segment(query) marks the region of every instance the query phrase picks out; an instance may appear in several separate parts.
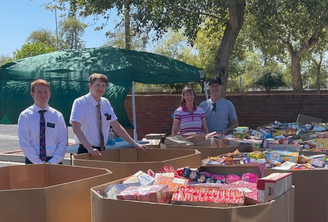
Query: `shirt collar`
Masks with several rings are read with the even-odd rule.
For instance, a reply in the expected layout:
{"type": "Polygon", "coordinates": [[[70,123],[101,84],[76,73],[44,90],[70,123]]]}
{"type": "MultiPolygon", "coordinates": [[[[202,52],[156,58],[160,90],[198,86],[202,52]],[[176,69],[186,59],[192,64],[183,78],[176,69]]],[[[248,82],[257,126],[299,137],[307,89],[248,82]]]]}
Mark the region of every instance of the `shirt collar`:
{"type": "MultiPolygon", "coordinates": [[[[90,101],[92,104],[92,105],[96,106],[98,103],[93,97],[90,92],[89,94],[88,92],[87,97],[90,101]]],[[[101,104],[102,103],[102,99],[101,97],[99,103],[101,104]]]]}
{"type": "MultiPolygon", "coordinates": [[[[186,105],[182,105],[182,110],[183,112],[187,112],[188,111],[186,105]]],[[[196,111],[197,109],[197,108],[194,104],[193,111],[196,111]]]]}
{"type": "Polygon", "coordinates": [[[43,109],[42,109],[38,106],[35,104],[34,103],[33,108],[34,110],[38,112],[40,110],[45,110],[49,111],[49,105],[48,105],[43,109]]]}

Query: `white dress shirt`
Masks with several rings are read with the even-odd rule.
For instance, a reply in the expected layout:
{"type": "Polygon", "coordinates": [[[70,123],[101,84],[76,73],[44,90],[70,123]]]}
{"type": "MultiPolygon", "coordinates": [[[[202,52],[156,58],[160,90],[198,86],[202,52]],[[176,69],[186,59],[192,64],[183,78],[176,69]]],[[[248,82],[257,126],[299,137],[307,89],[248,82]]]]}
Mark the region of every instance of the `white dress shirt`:
{"type": "MultiPolygon", "coordinates": [[[[81,129],[89,143],[93,146],[100,147],[100,135],[98,129],[97,114],[97,110],[96,105],[99,103],[92,97],[91,92],[85,95],[76,99],[73,103],[70,119],[70,122],[75,121],[81,124],[81,129]]],[[[101,97],[100,101],[100,105],[102,121],[102,129],[104,140],[104,144],[106,144],[108,139],[109,131],[111,122],[118,120],[109,101],[105,98],[101,97]]],[[[75,136],[76,143],[80,143],[79,139],[75,136]]]]}
{"type": "MultiPolygon", "coordinates": [[[[18,135],[20,147],[24,154],[32,163],[36,164],[45,163],[39,158],[40,148],[40,115],[38,112],[41,108],[34,104],[23,111],[21,113],[18,120],[18,135]]],[[[43,110],[48,110],[44,114],[46,125],[46,157],[53,157],[47,162],[54,164],[61,162],[65,155],[67,144],[67,130],[65,122],[62,114],[58,111],[48,106],[43,110]]]]}

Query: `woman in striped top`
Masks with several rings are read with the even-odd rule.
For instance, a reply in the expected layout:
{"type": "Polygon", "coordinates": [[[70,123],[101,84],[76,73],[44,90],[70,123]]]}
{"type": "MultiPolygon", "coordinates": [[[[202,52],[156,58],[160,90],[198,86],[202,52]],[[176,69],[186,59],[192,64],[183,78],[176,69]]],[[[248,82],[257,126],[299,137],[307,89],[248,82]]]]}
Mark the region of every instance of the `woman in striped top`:
{"type": "Polygon", "coordinates": [[[187,135],[193,134],[208,133],[208,129],[205,117],[203,108],[196,106],[195,102],[196,98],[196,94],[194,90],[190,86],[186,86],[182,91],[181,102],[181,106],[175,110],[174,115],[174,120],[173,122],[171,136],[189,134],[187,135]]]}

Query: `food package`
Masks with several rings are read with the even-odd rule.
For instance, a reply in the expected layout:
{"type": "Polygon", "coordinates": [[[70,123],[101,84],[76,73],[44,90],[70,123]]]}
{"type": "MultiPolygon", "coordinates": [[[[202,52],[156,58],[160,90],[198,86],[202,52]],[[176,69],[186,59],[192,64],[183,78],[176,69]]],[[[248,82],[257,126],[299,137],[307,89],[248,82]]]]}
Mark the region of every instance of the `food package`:
{"type": "Polygon", "coordinates": [[[168,185],[170,193],[175,191],[179,189],[178,188],[184,185],[188,184],[188,179],[182,178],[178,178],[166,176],[160,175],[156,176],[158,175],[156,173],[155,182],[154,180],[154,185],[168,185]]]}
{"type": "Polygon", "coordinates": [[[117,194],[117,199],[126,200],[144,201],[147,202],[166,203],[170,203],[170,194],[168,185],[150,185],[148,186],[132,186],[117,194]]]}
{"type": "Polygon", "coordinates": [[[236,189],[224,189],[208,188],[198,187],[184,186],[179,188],[179,190],[175,192],[172,196],[172,204],[179,204],[200,205],[203,203],[224,203],[228,205],[243,205],[245,197],[243,191],[236,189]]]}
{"type": "Polygon", "coordinates": [[[194,144],[199,143],[197,142],[201,142],[205,140],[205,134],[203,133],[198,134],[188,135],[184,136],[187,140],[194,144]]]}

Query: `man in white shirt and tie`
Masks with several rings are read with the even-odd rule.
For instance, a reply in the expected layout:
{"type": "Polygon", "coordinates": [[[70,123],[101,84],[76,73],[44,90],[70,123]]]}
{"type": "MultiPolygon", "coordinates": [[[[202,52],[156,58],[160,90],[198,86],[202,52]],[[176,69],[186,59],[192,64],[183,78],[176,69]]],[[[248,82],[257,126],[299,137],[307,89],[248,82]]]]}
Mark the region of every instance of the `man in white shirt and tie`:
{"type": "Polygon", "coordinates": [[[20,147],[24,154],[26,164],[39,164],[46,163],[57,164],[61,162],[65,155],[67,144],[67,128],[62,114],[48,105],[51,94],[50,84],[45,79],[37,79],[31,83],[31,91],[30,93],[34,100],[34,104],[21,112],[18,121],[18,135],[20,147]]]}
{"type": "Polygon", "coordinates": [[[93,157],[99,156],[101,155],[100,151],[104,150],[103,144],[106,144],[110,128],[112,125],[113,130],[133,147],[141,150],[146,151],[146,147],[134,141],[118,121],[114,111],[108,99],[102,97],[107,89],[108,79],[106,75],[97,73],[95,73],[89,76],[89,93],[76,99],[73,104],[70,119],[76,142],[79,143],[78,153],[88,153],[93,157]],[[97,106],[99,103],[100,107],[100,118],[99,118],[97,106]],[[102,124],[98,124],[100,120],[102,124]]]}

